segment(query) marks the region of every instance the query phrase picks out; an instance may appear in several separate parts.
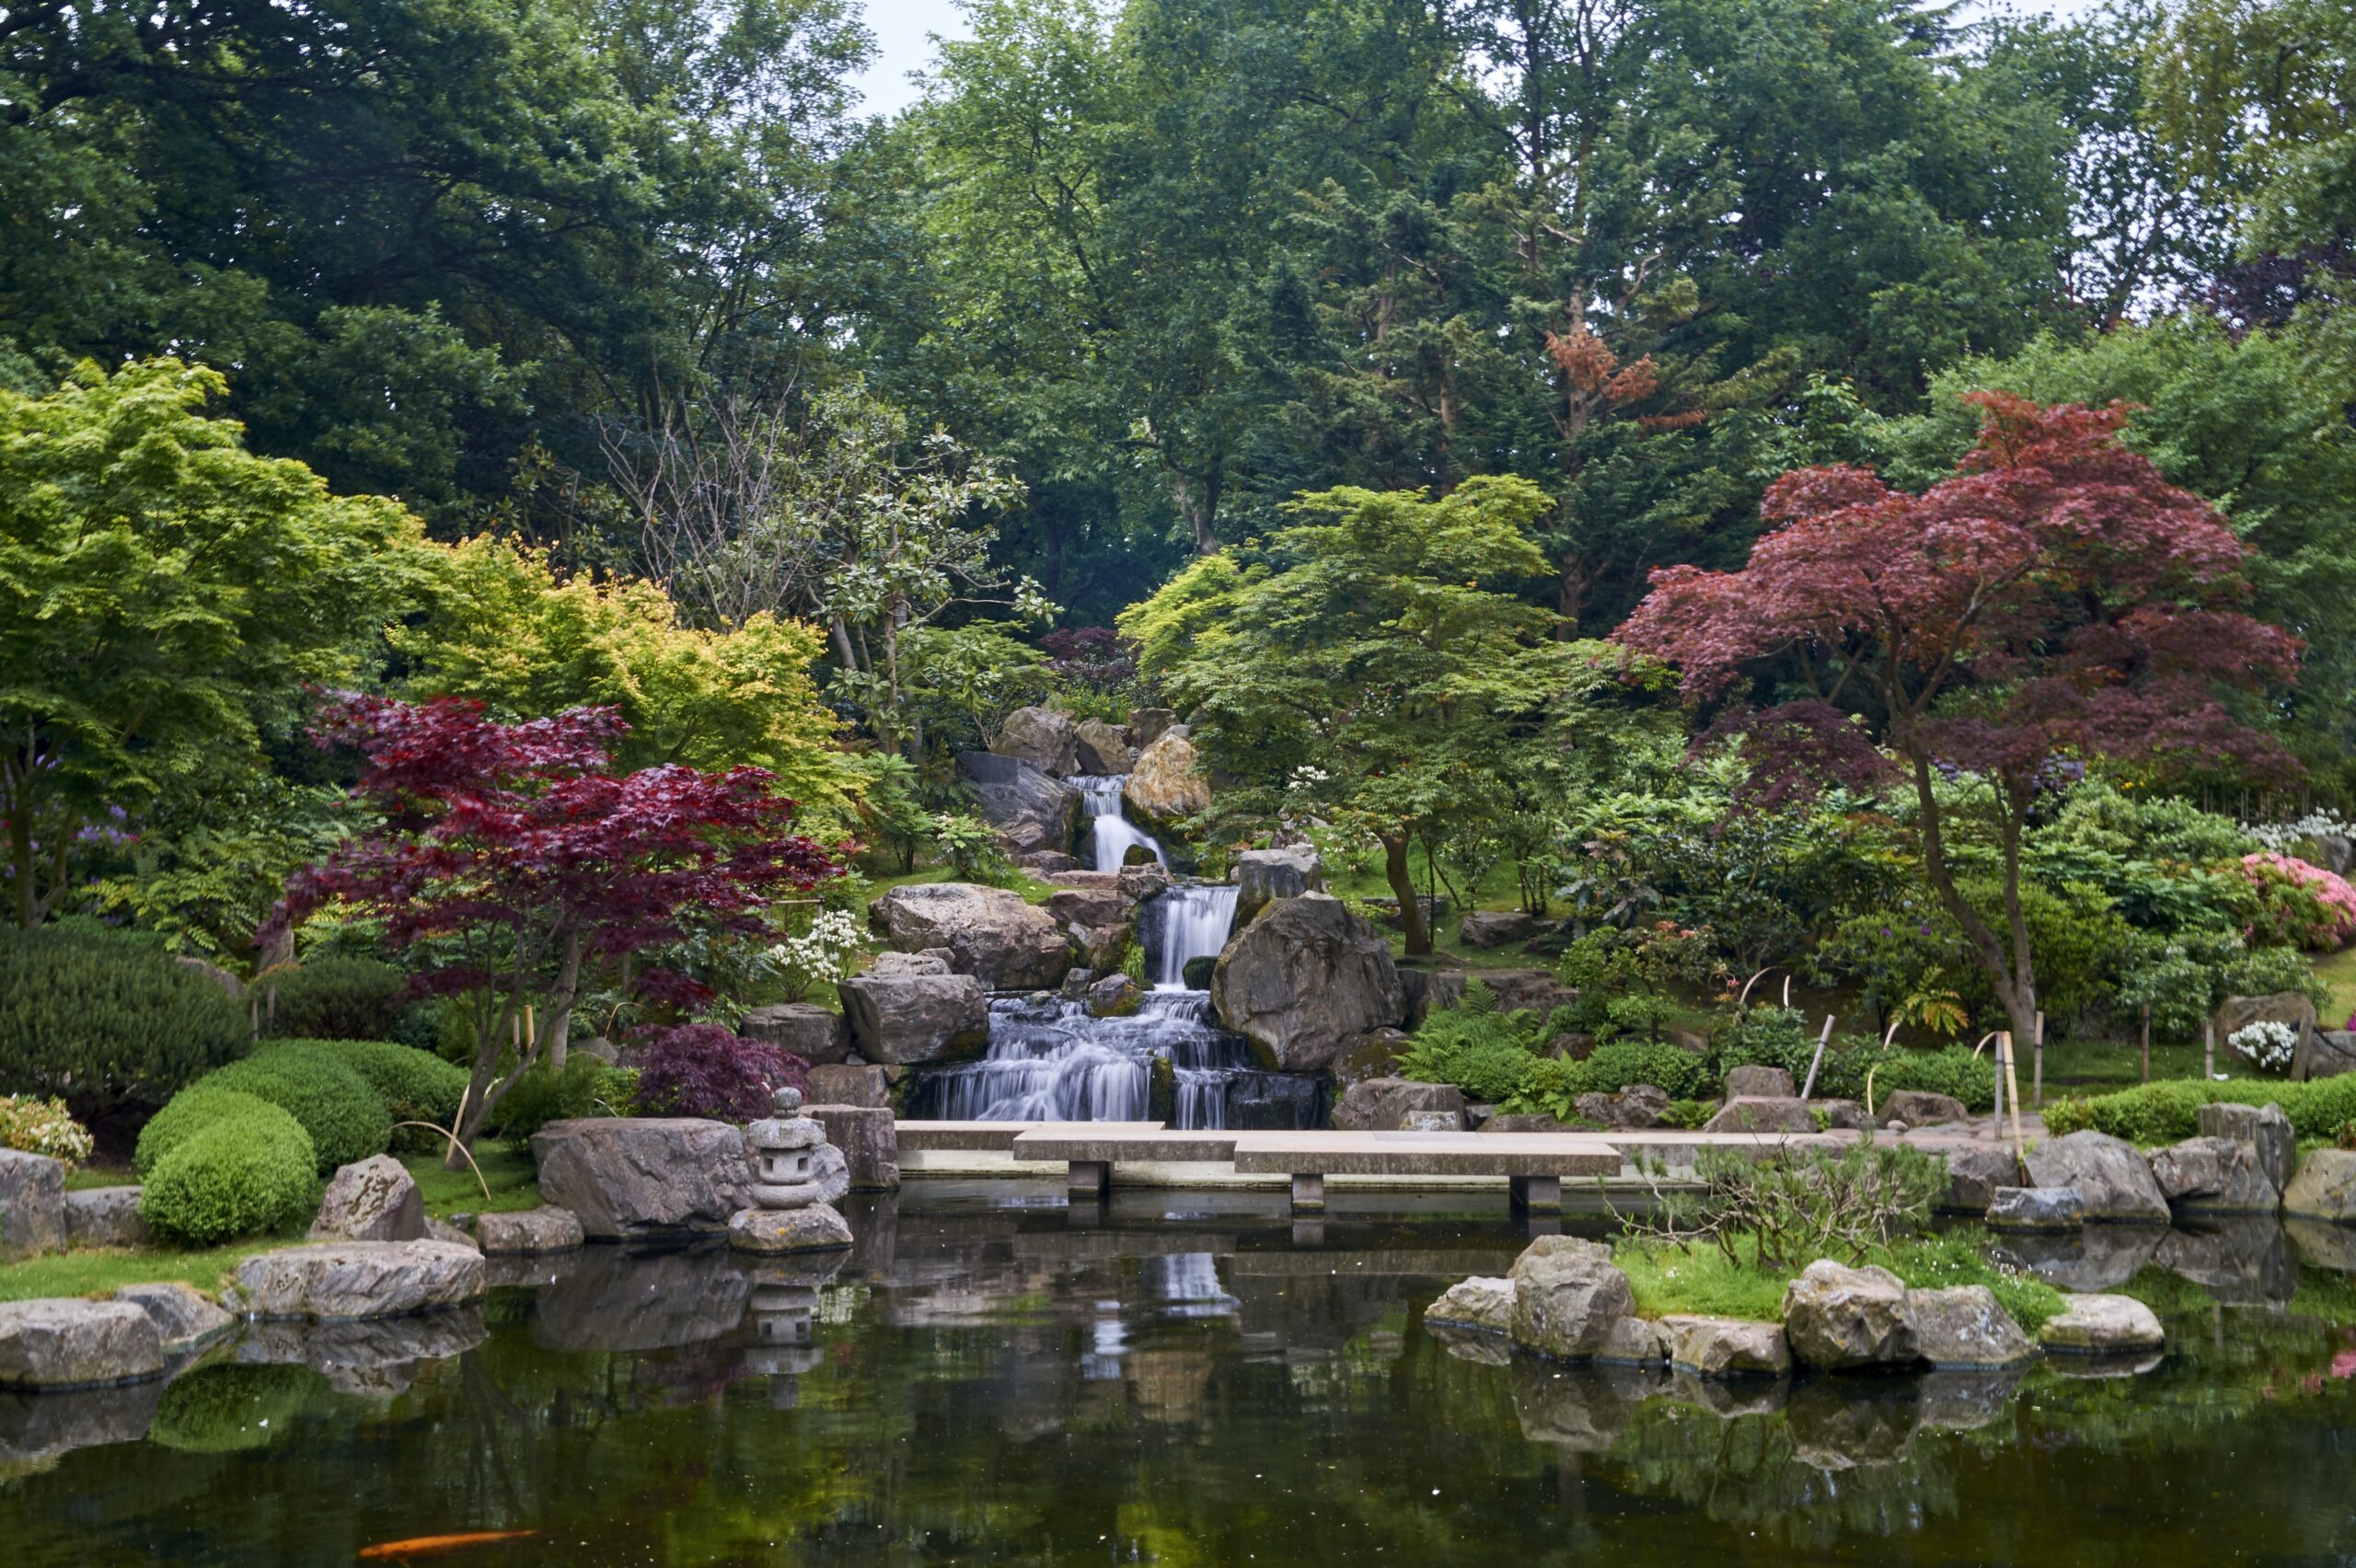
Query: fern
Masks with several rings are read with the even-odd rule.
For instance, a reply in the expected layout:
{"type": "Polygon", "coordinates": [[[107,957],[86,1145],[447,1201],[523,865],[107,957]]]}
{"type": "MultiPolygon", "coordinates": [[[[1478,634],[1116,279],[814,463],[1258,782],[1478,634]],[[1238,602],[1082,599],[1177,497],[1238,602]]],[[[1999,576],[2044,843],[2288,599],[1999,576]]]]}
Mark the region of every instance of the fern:
{"type": "Polygon", "coordinates": [[[1494,992],[1483,980],[1473,979],[1468,985],[1461,1001],[1453,1010],[1476,1017],[1491,1015],[1496,1011],[1497,1000],[1494,992]]]}

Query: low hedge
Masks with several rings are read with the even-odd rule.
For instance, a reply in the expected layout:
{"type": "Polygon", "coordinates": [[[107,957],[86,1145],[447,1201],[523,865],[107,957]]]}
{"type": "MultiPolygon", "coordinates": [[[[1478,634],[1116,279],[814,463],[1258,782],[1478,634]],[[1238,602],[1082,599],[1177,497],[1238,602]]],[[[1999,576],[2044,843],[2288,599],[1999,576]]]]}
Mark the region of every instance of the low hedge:
{"type": "Polygon", "coordinates": [[[2198,1108],[2207,1103],[2279,1104],[2300,1139],[2336,1140],[2344,1125],[2356,1119],[2356,1074],[2308,1082],[2255,1082],[2248,1080],[2166,1079],[2094,1098],[2067,1097],[2050,1103],[2043,1113],[2048,1131],[2056,1137],[2088,1127],[2138,1145],[2165,1145],[2198,1136],[2198,1108]]]}
{"type": "Polygon", "coordinates": [[[265,993],[269,1033],[287,1039],[384,1040],[408,1003],[408,978],[400,969],[375,960],[356,956],[323,956],[256,980],[255,988],[265,993]]]}
{"type": "Polygon", "coordinates": [[[316,1158],[311,1138],[292,1114],[275,1106],[247,1098],[249,1106],[225,1112],[190,1133],[155,1163],[141,1188],[140,1212],[151,1228],[163,1237],[191,1245],[209,1245],[271,1231],[300,1220],[318,1200],[316,1158]]]}
{"type": "Polygon", "coordinates": [[[456,1116],[469,1082],[468,1071],[428,1052],[381,1040],[320,1039],[266,1043],[257,1054],[258,1059],[271,1059],[283,1053],[323,1058],[352,1068],[384,1101],[392,1121],[422,1121],[447,1127],[456,1116]]]}
{"type": "Polygon", "coordinates": [[[207,1076],[198,1086],[237,1090],[283,1109],[302,1125],[315,1147],[319,1174],[329,1174],[340,1166],[385,1152],[389,1144],[392,1120],[384,1100],[351,1065],[312,1052],[276,1050],[241,1060],[207,1076]]]}

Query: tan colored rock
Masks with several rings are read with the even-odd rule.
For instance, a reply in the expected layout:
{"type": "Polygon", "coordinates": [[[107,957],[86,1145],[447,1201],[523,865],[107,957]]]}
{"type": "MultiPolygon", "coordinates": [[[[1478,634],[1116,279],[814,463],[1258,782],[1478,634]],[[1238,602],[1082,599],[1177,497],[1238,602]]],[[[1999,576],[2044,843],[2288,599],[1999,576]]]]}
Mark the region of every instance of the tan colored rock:
{"type": "Polygon", "coordinates": [[[584,1233],[578,1217],[566,1209],[544,1204],[532,1209],[479,1215],[476,1220],[474,1240],[486,1255],[534,1254],[568,1251],[584,1245],[584,1233]]]}
{"type": "Polygon", "coordinates": [[[1908,1292],[1908,1309],[1921,1358],[1936,1369],[1998,1369],[2016,1366],[2035,1358],[2038,1350],[1987,1286],[1978,1285],[1937,1289],[1917,1289],[1908,1292]]]}
{"type": "Polygon", "coordinates": [[[64,1194],[68,1244],[75,1248],[105,1247],[137,1247],[148,1245],[152,1236],[139,1207],[142,1190],[136,1186],[115,1186],[68,1191],[64,1194]]]}
{"type": "Polygon", "coordinates": [[[1533,1240],[1513,1265],[1510,1275],[1516,1289],[1509,1332],[1515,1344],[1561,1360],[1590,1359],[1606,1345],[1619,1319],[1634,1315],[1634,1293],[1624,1274],[1612,1263],[1610,1246],[1568,1236],[1542,1236],[1533,1240]]]}
{"type": "Polygon", "coordinates": [[[1743,1132],[1764,1134],[1813,1134],[1819,1129],[1807,1102],[1796,1099],[1743,1096],[1729,1099],[1702,1129],[1709,1133],[1743,1132]]]}
{"type": "Polygon", "coordinates": [[[722,1233],[734,1211],[745,1206],[751,1172],[742,1133],[727,1124],[701,1119],[634,1117],[567,1120],[549,1124],[530,1138],[544,1201],[572,1212],[589,1239],[612,1239],[722,1233]]]}
{"type": "Polygon", "coordinates": [[[1516,1291],[1515,1282],[1508,1277],[1475,1276],[1458,1283],[1441,1295],[1424,1311],[1425,1323],[1504,1335],[1509,1333],[1516,1291]]]}
{"type": "Polygon", "coordinates": [[[1669,1339],[1670,1360],[1677,1368],[1706,1378],[1757,1375],[1779,1376],[1791,1370],[1791,1357],[1783,1325],[1776,1323],[1696,1315],[1672,1315],[1659,1320],[1660,1327],[1669,1339]]]}
{"type": "Polygon", "coordinates": [[[2149,1307],[2131,1297],[2116,1295],[2080,1295],[2070,1297],[2065,1311],[2048,1320],[2039,1332],[2039,1341],[2049,1352],[2073,1354],[2119,1354],[2158,1350],[2165,1346],[2165,1331],[2149,1307]]]}
{"type": "Polygon", "coordinates": [[[2314,1150],[2302,1159],[2283,1196],[2282,1210],[2288,1216],[2339,1224],[2356,1221],[2356,1152],[2333,1148],[2314,1150]]]}
{"type": "Polygon", "coordinates": [[[735,1251],[765,1254],[776,1254],[847,1249],[853,1243],[850,1230],[839,1213],[826,1204],[789,1210],[745,1209],[732,1216],[728,1228],[729,1246],[735,1251]]]}
{"type": "Polygon", "coordinates": [[[1755,1064],[1745,1064],[1727,1068],[1724,1079],[1724,1096],[1729,1100],[1740,1098],[1791,1099],[1796,1098],[1797,1087],[1791,1073],[1783,1067],[1755,1064]]]}
{"type": "Polygon", "coordinates": [[[432,1311],[481,1300],[486,1287],[485,1262],[480,1252],[434,1240],[316,1242],[255,1255],[238,1266],[237,1288],[241,1309],[255,1317],[352,1320],[432,1311]]]}
{"type": "Polygon", "coordinates": [[[1191,741],[1167,732],[1139,754],[1123,788],[1123,799],[1130,818],[1153,832],[1167,832],[1178,820],[1194,816],[1208,809],[1211,801],[1211,790],[1191,741]]]}
{"type": "Polygon", "coordinates": [[[1048,708],[1031,706],[1018,709],[1007,717],[998,742],[989,748],[994,754],[1023,761],[1057,778],[1080,771],[1079,757],[1080,731],[1069,716],[1048,708]]]}
{"type": "Polygon", "coordinates": [[[869,904],[871,918],[895,949],[907,953],[947,949],[956,973],[974,975],[988,989],[1053,989],[1074,963],[1072,946],[1047,910],[1031,905],[1011,890],[960,882],[914,883],[895,888],[869,904]]]}
{"type": "Polygon", "coordinates": [[[1909,1309],[1907,1286],[1892,1273],[1877,1266],[1850,1267],[1830,1259],[1819,1259],[1787,1285],[1782,1307],[1786,1343],[1792,1356],[1803,1365],[1828,1370],[1908,1365],[1918,1358],[1918,1343],[1909,1309]]]}
{"type": "Polygon", "coordinates": [[[340,1239],[382,1241],[401,1241],[420,1239],[425,1234],[425,1214],[422,1195],[405,1166],[388,1155],[378,1155],[341,1167],[329,1183],[308,1237],[315,1240],[340,1239]]]}
{"type": "Polygon", "coordinates": [[[1080,721],[1076,727],[1076,744],[1079,772],[1104,777],[1130,772],[1138,753],[1131,744],[1126,730],[1100,719],[1091,718],[1080,721]]]}

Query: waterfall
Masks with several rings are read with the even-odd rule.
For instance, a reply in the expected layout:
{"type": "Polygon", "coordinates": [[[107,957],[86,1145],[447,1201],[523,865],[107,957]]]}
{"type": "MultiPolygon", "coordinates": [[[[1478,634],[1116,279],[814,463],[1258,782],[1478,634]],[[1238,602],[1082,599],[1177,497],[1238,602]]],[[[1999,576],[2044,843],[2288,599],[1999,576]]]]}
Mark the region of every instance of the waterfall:
{"type": "Polygon", "coordinates": [[[1157,991],[1184,989],[1184,968],[1190,958],[1217,955],[1226,944],[1233,921],[1239,889],[1233,884],[1176,884],[1150,903],[1153,940],[1148,942],[1149,954],[1153,960],[1157,991]]]}
{"type": "Polygon", "coordinates": [[[1324,1113],[1320,1087],[1313,1078],[1256,1070],[1245,1043],[1213,1025],[1207,993],[1158,990],[1146,996],[1138,1014],[1095,1019],[1080,1001],[1045,994],[991,998],[989,1037],[983,1059],[927,1069],[916,1082],[906,1114],[955,1121],[1165,1120],[1184,1129],[1219,1129],[1232,1124],[1288,1129],[1319,1125],[1324,1113]],[[1170,1099],[1156,1106],[1153,1087],[1157,1057],[1169,1063],[1170,1099]]]}
{"type": "Polygon", "coordinates": [[[1073,775],[1066,780],[1080,790],[1091,822],[1092,869],[1101,871],[1121,870],[1127,848],[1139,844],[1150,849],[1157,863],[1168,864],[1158,840],[1126,819],[1122,794],[1127,775],[1073,775]]]}

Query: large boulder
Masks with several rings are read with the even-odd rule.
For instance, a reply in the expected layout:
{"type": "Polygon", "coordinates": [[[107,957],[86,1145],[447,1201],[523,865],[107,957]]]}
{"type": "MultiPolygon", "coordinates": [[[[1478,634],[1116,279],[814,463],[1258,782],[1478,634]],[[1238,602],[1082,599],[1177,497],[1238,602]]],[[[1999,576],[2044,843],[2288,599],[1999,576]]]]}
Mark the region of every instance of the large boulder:
{"type": "Polygon", "coordinates": [[[846,1250],[853,1244],[852,1233],[840,1214],[829,1205],[822,1203],[792,1210],[745,1209],[732,1217],[728,1229],[729,1245],[733,1251],[761,1254],[780,1254],[846,1250]]]}
{"type": "Polygon", "coordinates": [[[241,1262],[237,1274],[237,1306],[250,1317],[345,1320],[439,1310],[481,1300],[488,1281],[484,1258],[479,1251],[433,1240],[314,1242],[260,1254],[241,1262]]]}
{"type": "Polygon", "coordinates": [[[1068,853],[1073,845],[1080,809],[1080,792],[1028,762],[981,751],[958,754],[959,771],[975,801],[976,813],[993,830],[1011,853],[1068,853]]]}
{"type": "Polygon", "coordinates": [[[2171,1211],[2143,1154],[2122,1140],[2088,1129],[2060,1137],[2042,1140],[2028,1149],[2023,1160],[2032,1182],[2038,1187],[2067,1187],[2078,1191],[2087,1220],[2120,1223],[2169,1224],[2171,1211]]]}
{"type": "Polygon", "coordinates": [[[2303,1032],[2295,1047],[2290,1076],[2299,1081],[2321,1079],[2356,1072],[2356,1031],[2315,1029],[2303,1032]]]}
{"type": "Polygon", "coordinates": [[[988,1003],[982,982],[971,974],[951,974],[944,959],[924,970],[909,961],[918,955],[883,954],[867,973],[837,983],[847,1022],[858,1053],[872,1063],[897,1066],[934,1061],[980,1048],[987,1040],[988,1003]]]}
{"type": "Polygon", "coordinates": [[[808,1099],[815,1104],[849,1106],[863,1108],[889,1108],[891,1088],[883,1066],[846,1064],[836,1066],[813,1066],[808,1076],[808,1099]]]}
{"type": "Polygon", "coordinates": [[[1089,775],[1107,776],[1129,773],[1138,755],[1125,730],[1100,719],[1091,718],[1078,722],[1075,732],[1079,770],[1089,775]]]}
{"type": "Polygon", "coordinates": [[[934,882],[897,886],[869,904],[870,917],[895,949],[909,953],[946,948],[953,955],[953,969],[979,979],[987,988],[1001,990],[1049,989],[1057,985],[1074,962],[1071,944],[1050,914],[1010,890],[962,882],[934,882]]]}
{"type": "Polygon", "coordinates": [[[814,1065],[840,1064],[851,1051],[849,1025],[840,1014],[813,1002],[771,1004],[748,1010],[737,1032],[799,1057],[814,1065]]]}
{"type": "Polygon", "coordinates": [[[165,1355],[179,1355],[231,1331],[236,1321],[228,1312],[188,1284],[175,1282],[131,1286],[116,1291],[113,1299],[138,1307],[154,1321],[165,1355]]]}
{"type": "Polygon", "coordinates": [[[531,1209],[481,1214],[475,1221],[474,1241],[485,1255],[526,1255],[565,1251],[583,1245],[586,1236],[579,1218],[568,1209],[544,1204],[531,1209]]]}
{"type": "Polygon", "coordinates": [[[130,1302],[74,1299],[31,1299],[0,1304],[0,1389],[54,1389],[122,1383],[156,1376],[163,1370],[165,1354],[156,1324],[142,1308],[130,1302]]]}
{"type": "Polygon", "coordinates": [[[1477,1276],[1459,1282],[1432,1302],[1423,1314],[1423,1320],[1429,1325],[1500,1334],[1509,1334],[1517,1292],[1516,1282],[1509,1277],[1477,1276]]]}
{"type": "Polygon", "coordinates": [[[2298,1170],[2283,1193],[2282,1211],[2289,1216],[2337,1224],[2356,1222],[2356,1152],[2329,1148],[2313,1150],[2298,1162],[2298,1170]]]}
{"type": "Polygon", "coordinates": [[[1211,799],[1210,788],[1190,740],[1167,732],[1138,754],[1123,787],[1123,800],[1131,819],[1155,832],[1167,832],[1178,820],[1196,815],[1208,808],[1211,799]]]}
{"type": "Polygon", "coordinates": [[[1340,900],[1320,893],[1278,901],[1228,941],[1212,974],[1209,997],[1222,1026],[1251,1040],[1281,1071],[1313,1071],[1324,1068],[1348,1045],[1370,1030],[1401,1022],[1405,1002],[1387,941],[1350,913],[1340,900]]]}
{"type": "Polygon", "coordinates": [[[1523,911],[1499,911],[1473,910],[1465,914],[1459,922],[1458,938],[1461,945],[1479,949],[1492,949],[1527,940],[1538,932],[1540,923],[1537,917],[1523,911]]]}
{"type": "Polygon", "coordinates": [[[2088,1294],[2070,1297],[2062,1312],[2048,1320],[2039,1331],[2039,1343],[2050,1352],[2100,1355],[2148,1352],[2165,1347],[2165,1332],[2150,1307],[2131,1297],[2116,1295],[2088,1294]]]}
{"type": "Polygon", "coordinates": [[[1976,1285],[1935,1289],[1917,1289],[1908,1292],[1907,1308],[1920,1357],[1935,1369],[1995,1369],[2016,1366],[2035,1358],[2036,1347],[1986,1286],[1976,1285]]]}
{"type": "Polygon", "coordinates": [[[810,1104],[803,1113],[824,1127],[826,1141],[845,1156],[849,1191],[894,1191],[900,1186],[895,1118],[888,1109],[845,1104],[810,1104]]]}
{"type": "Polygon", "coordinates": [[[2075,1189],[2066,1188],[2001,1186],[1994,1189],[1984,1215],[1985,1222],[1992,1229],[2051,1232],[2077,1230],[2084,1226],[2086,1216],[2083,1198],[2075,1189]]]}
{"type": "Polygon", "coordinates": [[[1916,1332],[1908,1310],[1907,1287],[1893,1273],[1877,1266],[1849,1267],[1831,1259],[1819,1259],[1788,1283],[1782,1304],[1782,1317],[1789,1352],[1803,1365],[1826,1369],[1906,1365],[1918,1358],[1916,1332]]]}
{"type": "Polygon", "coordinates": [[[75,1248],[146,1246],[153,1238],[139,1207],[142,1189],[126,1185],[68,1191],[64,1202],[69,1246],[75,1248]]]}
{"type": "Polygon", "coordinates": [[[1697,1315],[1673,1315],[1658,1320],[1668,1340],[1669,1359],[1676,1368],[1703,1377],[1778,1376],[1789,1372],[1792,1361],[1784,1330],[1780,1323],[1697,1315]]]}
{"type": "Polygon", "coordinates": [[[1888,1094],[1877,1111],[1882,1122],[1899,1121],[1911,1128],[1967,1121],[1969,1114],[1967,1107],[1955,1097],[1930,1091],[1900,1090],[1888,1094]]]}
{"type": "Polygon", "coordinates": [[[1987,1212],[1998,1188],[2018,1186],[2021,1179],[2017,1155],[2009,1144],[1950,1144],[1936,1149],[1946,1159],[1948,1183],[1936,1206],[1946,1210],[1974,1214],[1987,1212]]]}
{"type": "Polygon", "coordinates": [[[2154,1179],[2167,1201],[2177,1208],[2210,1213],[2273,1215],[2281,1205],[2281,1191],[2259,1166],[2256,1146],[2226,1137],[2197,1136],[2151,1153],[2150,1165],[2154,1179]]]}
{"type": "Polygon", "coordinates": [[[1164,708],[1139,708],[1131,710],[1127,729],[1128,736],[1132,745],[1140,750],[1149,747],[1177,723],[1177,716],[1173,710],[1164,708]]]}
{"type": "Polygon", "coordinates": [[[1312,849],[1274,848],[1244,850],[1234,858],[1232,868],[1238,890],[1233,923],[1239,928],[1274,901],[1323,890],[1322,862],[1312,849]]]}
{"type": "Polygon", "coordinates": [[[1615,1093],[1590,1092],[1576,1096],[1573,1108],[1579,1118],[1612,1130],[1645,1130],[1667,1125],[1671,1099],[1668,1092],[1655,1085],[1633,1084],[1615,1093]]]}
{"type": "Polygon", "coordinates": [[[1745,1064],[1729,1067],[1724,1076],[1723,1091],[1726,1099],[1750,1098],[1796,1099],[1797,1086],[1791,1073],[1783,1067],[1758,1064],[1745,1064]]]}
{"type": "Polygon", "coordinates": [[[736,1128],[720,1122],[691,1118],[600,1118],[557,1121],[542,1128],[530,1138],[543,1199],[575,1215],[587,1239],[614,1239],[723,1232],[733,1213],[745,1206],[752,1177],[743,1137],[736,1128]]]}
{"type": "Polygon", "coordinates": [[[65,1249],[67,1241],[64,1165],[56,1159],[12,1149],[0,1149],[0,1262],[12,1261],[65,1249]]]}
{"type": "Polygon", "coordinates": [[[1551,972],[1537,969],[1487,970],[1475,976],[1492,991],[1499,1011],[1533,1009],[1544,1013],[1578,1000],[1578,990],[1564,984],[1551,972]]]}
{"type": "Polygon", "coordinates": [[[1729,1098],[1702,1130],[1711,1133],[1741,1132],[1759,1134],[1812,1134],[1819,1130],[1807,1102],[1796,1098],[1742,1096],[1729,1098]]]}
{"type": "Polygon", "coordinates": [[[2201,1136],[2222,1137],[2250,1145],[2258,1167],[2279,1191],[2290,1184],[2295,1162],[2295,1136],[2287,1116],[2280,1105],[2270,1102],[2262,1106],[2223,1102],[2201,1105],[2196,1112],[2197,1131],[2201,1136]]]}
{"type": "Polygon", "coordinates": [[[1357,1131],[1394,1130],[1403,1128],[1410,1114],[1439,1114],[1460,1128],[1463,1125],[1464,1101],[1461,1090],[1453,1084],[1436,1084],[1394,1078],[1377,1078],[1350,1084],[1334,1106],[1331,1123],[1335,1129],[1357,1131]]]}
{"type": "Polygon", "coordinates": [[[425,1235],[425,1213],[422,1194],[406,1167],[388,1155],[378,1155],[341,1167],[330,1180],[308,1235],[314,1240],[402,1241],[420,1239],[425,1235]]]}
{"type": "Polygon", "coordinates": [[[1018,759],[1053,776],[1064,777],[1080,771],[1080,728],[1069,716],[1046,707],[1028,706],[1015,709],[1005,721],[999,740],[988,748],[996,755],[1018,759]]]}
{"type": "Polygon", "coordinates": [[[1633,1291],[1624,1274],[1611,1262],[1611,1248],[1603,1243],[1559,1235],[1537,1237],[1517,1260],[1510,1272],[1515,1294],[1508,1332],[1515,1344],[1559,1359],[1590,1359],[1607,1345],[1617,1320],[1634,1313],[1633,1291]]]}

